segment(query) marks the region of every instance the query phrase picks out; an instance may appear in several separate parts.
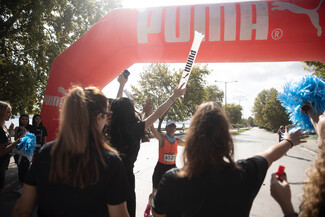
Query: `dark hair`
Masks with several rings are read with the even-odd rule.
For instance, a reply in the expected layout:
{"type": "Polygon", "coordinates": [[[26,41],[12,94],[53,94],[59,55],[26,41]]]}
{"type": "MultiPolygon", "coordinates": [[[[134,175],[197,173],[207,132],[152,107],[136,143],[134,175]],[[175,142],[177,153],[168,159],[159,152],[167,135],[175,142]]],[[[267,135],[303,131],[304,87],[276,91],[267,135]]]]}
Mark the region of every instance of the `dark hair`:
{"type": "Polygon", "coordinates": [[[123,133],[123,128],[124,128],[129,124],[137,122],[139,120],[136,116],[134,107],[132,102],[128,98],[122,97],[123,98],[115,99],[112,103],[110,109],[113,113],[111,118],[111,122],[109,134],[111,138],[110,142],[116,147],[118,146],[116,145],[122,146],[125,142],[124,136],[123,133]]]}
{"type": "Polygon", "coordinates": [[[29,123],[29,116],[26,114],[22,114],[19,118],[19,126],[23,126],[21,120],[23,117],[27,117],[28,119],[28,121],[27,126],[29,123]]]}
{"type": "Polygon", "coordinates": [[[189,178],[196,177],[205,172],[207,168],[211,166],[216,167],[227,165],[237,169],[237,167],[233,159],[234,149],[233,141],[229,131],[229,122],[217,102],[207,102],[200,105],[193,117],[185,139],[185,146],[183,156],[184,164],[184,168],[180,175],[183,176],[188,176],[189,178]]]}
{"type": "Polygon", "coordinates": [[[112,125],[124,125],[128,123],[132,123],[137,121],[140,120],[136,117],[135,112],[135,110],[133,104],[129,98],[121,97],[123,98],[115,99],[112,103],[110,109],[113,112],[112,117],[112,125]]]}
{"type": "MultiPolygon", "coordinates": [[[[36,127],[36,123],[35,119],[38,117],[42,118],[41,117],[39,114],[35,114],[32,119],[32,125],[36,127]]],[[[41,127],[43,127],[42,120],[41,121],[39,125],[41,127]]]]}

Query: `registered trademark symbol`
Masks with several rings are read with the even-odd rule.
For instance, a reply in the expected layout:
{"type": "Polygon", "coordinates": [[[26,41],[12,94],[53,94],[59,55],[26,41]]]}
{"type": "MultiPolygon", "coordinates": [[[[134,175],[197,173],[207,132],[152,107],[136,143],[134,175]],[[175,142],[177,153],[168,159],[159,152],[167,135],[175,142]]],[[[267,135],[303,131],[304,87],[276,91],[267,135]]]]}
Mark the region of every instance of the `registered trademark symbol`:
{"type": "Polygon", "coordinates": [[[280,39],[283,35],[283,31],[280,29],[278,28],[273,30],[271,35],[274,40],[276,40],[280,39]]]}

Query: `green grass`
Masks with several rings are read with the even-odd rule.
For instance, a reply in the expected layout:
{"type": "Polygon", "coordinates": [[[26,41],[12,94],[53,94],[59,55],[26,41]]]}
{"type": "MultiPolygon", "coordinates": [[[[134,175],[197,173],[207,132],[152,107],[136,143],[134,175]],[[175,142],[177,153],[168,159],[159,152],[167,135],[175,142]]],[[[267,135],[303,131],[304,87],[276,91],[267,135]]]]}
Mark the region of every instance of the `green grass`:
{"type": "Polygon", "coordinates": [[[252,128],[248,128],[246,129],[242,129],[238,131],[231,132],[231,135],[234,136],[246,131],[251,129],[252,128]]]}

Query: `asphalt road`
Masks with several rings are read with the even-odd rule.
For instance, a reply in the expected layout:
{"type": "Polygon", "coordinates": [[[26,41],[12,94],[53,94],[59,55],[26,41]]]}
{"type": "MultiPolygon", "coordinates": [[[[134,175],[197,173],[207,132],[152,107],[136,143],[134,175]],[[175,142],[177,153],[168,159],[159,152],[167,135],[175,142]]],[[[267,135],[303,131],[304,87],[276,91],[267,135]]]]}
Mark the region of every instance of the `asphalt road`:
{"type": "MultiPolygon", "coordinates": [[[[302,192],[302,183],[306,177],[306,170],[311,164],[317,156],[315,152],[301,146],[288,150],[288,155],[283,157],[277,161],[273,163],[269,169],[263,184],[257,196],[254,201],[250,214],[251,217],[274,217],[283,216],[280,208],[270,195],[270,185],[269,187],[271,173],[276,171],[279,165],[284,165],[286,168],[286,172],[288,177],[288,181],[291,182],[292,201],[297,212],[300,203],[299,196],[302,192]]],[[[137,217],[142,217],[148,200],[148,196],[152,190],[152,174],[158,158],[158,141],[152,138],[150,142],[141,144],[139,155],[135,165],[134,172],[136,175],[137,217]]],[[[278,142],[277,134],[271,133],[259,128],[252,128],[252,129],[244,132],[234,137],[235,149],[235,159],[244,159],[255,155],[265,150],[278,142]]],[[[183,147],[178,148],[177,166],[181,168],[182,164],[181,158],[182,156],[183,147]]],[[[315,150],[316,144],[315,140],[310,140],[306,146],[315,150]]]]}
{"type": "MultiPolygon", "coordinates": [[[[292,200],[295,208],[297,211],[300,203],[299,196],[302,192],[302,183],[306,177],[306,170],[318,155],[315,152],[317,148],[315,140],[309,140],[307,144],[289,150],[288,155],[281,158],[270,167],[263,184],[253,204],[250,216],[273,217],[283,216],[280,208],[270,195],[269,188],[269,181],[272,172],[277,170],[279,165],[285,165],[286,171],[288,177],[288,181],[291,182],[292,200]]],[[[151,141],[146,143],[142,143],[138,157],[135,166],[134,171],[136,178],[137,217],[142,217],[148,200],[148,197],[152,190],[152,184],[151,177],[158,158],[158,141],[152,138],[151,141]]],[[[253,128],[234,137],[235,147],[235,159],[242,159],[250,157],[265,150],[277,142],[277,134],[267,132],[261,129],[253,128]]],[[[12,159],[9,168],[6,172],[6,178],[5,187],[2,195],[0,199],[0,217],[9,217],[12,209],[16,201],[19,197],[19,194],[13,191],[18,184],[18,177],[17,168],[12,159]]],[[[178,147],[177,167],[181,167],[182,163],[181,159],[182,155],[183,147],[178,147]]],[[[33,217],[37,215],[35,213],[33,217]]]]}

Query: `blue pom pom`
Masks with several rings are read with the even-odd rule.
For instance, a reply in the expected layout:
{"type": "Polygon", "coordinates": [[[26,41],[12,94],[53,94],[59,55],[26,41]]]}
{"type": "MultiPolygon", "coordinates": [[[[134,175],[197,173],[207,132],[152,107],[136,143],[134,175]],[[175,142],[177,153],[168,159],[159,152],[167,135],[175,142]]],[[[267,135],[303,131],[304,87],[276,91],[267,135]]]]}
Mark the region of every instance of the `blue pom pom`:
{"type": "Polygon", "coordinates": [[[26,133],[26,135],[22,138],[20,143],[17,145],[17,149],[24,155],[29,156],[27,157],[31,157],[33,156],[36,145],[36,136],[34,134],[30,133],[26,133]]]}
{"type": "Polygon", "coordinates": [[[310,120],[309,116],[305,114],[300,111],[301,107],[308,102],[312,108],[314,113],[323,113],[325,110],[325,85],[324,81],[320,78],[316,76],[312,75],[306,75],[299,81],[285,84],[283,93],[278,93],[278,98],[288,114],[291,121],[296,127],[298,129],[310,131],[315,130],[310,120]]]}

